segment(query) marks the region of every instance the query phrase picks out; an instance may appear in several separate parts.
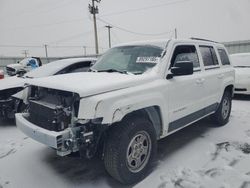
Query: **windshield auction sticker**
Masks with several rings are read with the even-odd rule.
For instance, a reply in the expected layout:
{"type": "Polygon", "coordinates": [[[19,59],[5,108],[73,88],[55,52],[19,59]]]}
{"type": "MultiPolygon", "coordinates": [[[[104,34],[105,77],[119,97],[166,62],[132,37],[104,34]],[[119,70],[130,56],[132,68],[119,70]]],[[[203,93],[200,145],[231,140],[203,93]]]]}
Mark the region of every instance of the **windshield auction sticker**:
{"type": "Polygon", "coordinates": [[[157,57],[151,56],[153,57],[137,57],[136,63],[151,63],[156,64],[159,60],[161,58],[157,57]]]}

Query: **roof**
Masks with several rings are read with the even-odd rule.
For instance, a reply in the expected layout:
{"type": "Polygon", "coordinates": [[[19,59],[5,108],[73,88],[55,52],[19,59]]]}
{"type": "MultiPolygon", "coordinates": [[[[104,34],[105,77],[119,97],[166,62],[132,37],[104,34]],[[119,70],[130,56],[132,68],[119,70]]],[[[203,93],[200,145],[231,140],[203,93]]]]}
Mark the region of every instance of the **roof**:
{"type": "Polygon", "coordinates": [[[170,41],[176,42],[191,43],[197,43],[201,44],[214,45],[221,46],[224,44],[216,42],[204,39],[192,38],[194,39],[162,39],[154,40],[136,41],[127,43],[123,43],[115,46],[116,47],[124,46],[139,45],[151,45],[158,46],[162,48],[165,48],[170,41]]]}
{"type": "Polygon", "coordinates": [[[113,47],[127,46],[138,45],[152,45],[157,46],[163,48],[165,48],[170,39],[159,39],[157,40],[150,40],[140,41],[136,41],[125,43],[120,44],[113,47]]]}

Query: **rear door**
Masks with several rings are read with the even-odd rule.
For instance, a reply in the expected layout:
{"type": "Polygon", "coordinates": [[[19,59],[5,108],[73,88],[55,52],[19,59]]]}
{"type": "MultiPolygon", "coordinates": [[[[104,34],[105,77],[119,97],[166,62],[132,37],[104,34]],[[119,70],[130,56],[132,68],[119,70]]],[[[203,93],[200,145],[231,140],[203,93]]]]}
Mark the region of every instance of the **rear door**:
{"type": "Polygon", "coordinates": [[[221,96],[221,91],[224,75],[220,67],[220,66],[217,53],[214,46],[206,45],[200,45],[199,48],[202,59],[204,66],[205,71],[204,72],[204,76],[205,82],[204,80],[205,92],[205,96],[204,94],[205,99],[204,104],[209,108],[210,112],[215,110],[217,106],[221,96]]]}

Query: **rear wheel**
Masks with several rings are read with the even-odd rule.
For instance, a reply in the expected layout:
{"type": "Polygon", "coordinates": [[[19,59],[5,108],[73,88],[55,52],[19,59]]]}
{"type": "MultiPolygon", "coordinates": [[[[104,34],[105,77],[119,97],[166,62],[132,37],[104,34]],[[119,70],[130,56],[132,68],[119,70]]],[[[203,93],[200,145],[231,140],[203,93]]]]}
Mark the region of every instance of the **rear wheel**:
{"type": "Polygon", "coordinates": [[[154,128],[149,120],[141,118],[131,118],[125,120],[111,128],[109,132],[104,152],[104,161],[106,169],[110,175],[119,181],[124,184],[132,184],[137,182],[144,178],[149,173],[153,163],[156,153],[157,143],[156,138],[156,134],[154,128]]]}
{"type": "Polygon", "coordinates": [[[214,121],[218,126],[222,126],[228,123],[231,111],[232,103],[232,97],[230,92],[226,90],[223,95],[221,102],[217,110],[212,116],[212,118],[214,121]]]}

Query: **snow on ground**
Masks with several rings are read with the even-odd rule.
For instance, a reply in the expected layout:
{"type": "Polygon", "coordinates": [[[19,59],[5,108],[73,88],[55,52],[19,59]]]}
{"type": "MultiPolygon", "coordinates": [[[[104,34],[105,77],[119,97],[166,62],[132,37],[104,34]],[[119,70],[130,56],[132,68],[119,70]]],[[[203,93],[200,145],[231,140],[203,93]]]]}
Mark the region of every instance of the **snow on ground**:
{"type": "MultiPolygon", "coordinates": [[[[153,188],[250,188],[250,97],[237,97],[233,102],[232,114],[229,123],[223,127],[215,127],[209,119],[202,120],[164,139],[159,142],[158,157],[157,163],[153,172],[145,179],[136,185],[131,187],[142,188],[148,187],[153,188]]],[[[0,121],[0,188],[38,187],[36,188],[51,187],[55,188],[78,187],[94,188],[124,187],[110,177],[105,171],[103,163],[97,159],[85,161],[75,156],[65,157],[56,156],[55,151],[47,147],[28,138],[23,134],[14,126],[14,122],[8,122],[0,121]]]]}

